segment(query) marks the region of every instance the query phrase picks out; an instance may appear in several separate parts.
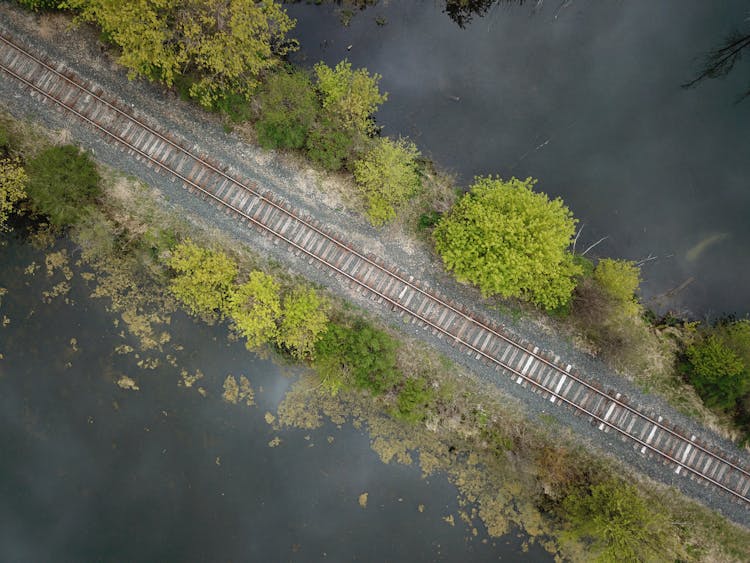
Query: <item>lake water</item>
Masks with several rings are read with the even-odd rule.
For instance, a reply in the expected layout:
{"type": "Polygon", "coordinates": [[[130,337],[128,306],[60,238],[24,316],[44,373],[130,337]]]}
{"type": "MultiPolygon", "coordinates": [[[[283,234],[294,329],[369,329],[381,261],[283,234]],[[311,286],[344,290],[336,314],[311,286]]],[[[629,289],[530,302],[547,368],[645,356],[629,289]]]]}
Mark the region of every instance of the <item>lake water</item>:
{"type": "MultiPolygon", "coordinates": [[[[8,245],[0,248],[0,286],[7,289],[0,312],[0,450],[0,560],[5,561],[341,561],[485,561],[509,559],[551,560],[551,556],[535,545],[523,553],[524,536],[514,533],[493,541],[482,530],[476,538],[459,518],[455,489],[440,475],[424,481],[417,467],[381,463],[364,432],[345,424],[341,428],[329,423],[314,431],[272,429],[263,416],[274,412],[293,378],[273,363],[247,352],[241,343],[228,343],[226,327],[211,327],[175,313],[169,327],[171,339],[165,350],[175,356],[175,366],[163,361],[155,370],[137,366],[152,354],[116,353],[117,346],[137,344],[124,334],[118,316],[106,310],[106,300],[89,298],[92,287],[73,266],[69,292],[45,302],[43,293],[63,279],[59,271],[47,278],[44,253],[12,237],[6,237],[8,245]],[[232,405],[221,401],[222,383],[227,374],[246,375],[255,391],[256,406],[232,405]],[[181,369],[206,374],[193,388],[178,387],[181,369]],[[141,390],[123,390],[115,384],[124,374],[132,378],[141,390]],[[359,495],[368,492],[367,508],[360,507],[359,495]],[[453,528],[442,519],[455,514],[453,528]],[[197,385],[205,387],[207,398],[198,394],[197,385]],[[268,446],[278,436],[279,446],[268,446]]],[[[75,259],[76,249],[62,240],[54,250],[64,249],[75,259]]]]}
{"type": "Polygon", "coordinates": [[[742,61],[730,76],[686,90],[679,86],[695,76],[704,53],[718,44],[735,28],[747,28],[750,6],[743,0],[708,2],[701,0],[577,0],[494,4],[484,17],[475,17],[463,30],[443,12],[444,2],[390,0],[356,13],[348,27],[342,27],[337,7],[293,3],[286,8],[299,21],[294,34],[303,46],[296,59],[310,65],[321,59],[332,65],[344,58],[383,75],[381,86],[391,97],[377,114],[385,134],[411,136],[426,155],[457,174],[463,187],[478,173],[538,177],[538,189],[562,197],[585,226],[577,247],[580,251],[606,235],[610,237],[588,254],[649,261],[643,266],[643,295],[655,309],[670,308],[698,316],[750,312],[750,99],[734,104],[749,85],[748,61],[742,61]]]}

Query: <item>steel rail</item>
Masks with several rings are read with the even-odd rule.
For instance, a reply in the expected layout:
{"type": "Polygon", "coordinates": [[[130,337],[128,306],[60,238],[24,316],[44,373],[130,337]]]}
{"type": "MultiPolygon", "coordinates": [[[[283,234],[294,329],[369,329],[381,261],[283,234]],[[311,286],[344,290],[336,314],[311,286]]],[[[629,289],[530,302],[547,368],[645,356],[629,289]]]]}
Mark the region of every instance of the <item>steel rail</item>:
{"type": "MultiPolygon", "coordinates": [[[[271,206],[333,243],[341,249],[364,261],[474,324],[481,329],[490,333],[556,371],[563,374],[608,401],[617,404],[640,418],[720,462],[746,475],[750,475],[747,471],[621,401],[602,391],[582,379],[474,318],[351,248],[267,197],[255,189],[248,186],[160,133],[147,124],[117,107],[83,85],[79,84],[4,37],[0,36],[1,40],[58,76],[74,87],[88,94],[194,160],[212,170],[233,184],[249,192],[271,206]]],[[[635,436],[536,381],[443,328],[337,267],[225,201],[173,169],[168,165],[114,134],[79,111],[72,108],[3,65],[2,70],[55,103],[74,114],[120,144],[148,160],[242,217],[370,292],[382,298],[392,305],[429,326],[509,372],[521,378],[539,390],[548,393],[564,403],[589,416],[665,459],[749,503],[750,499],[635,436]]]]}
{"type": "MultiPolygon", "coordinates": [[[[348,246],[316,226],[286,209],[256,189],[233,177],[174,141],[144,122],[113,104],[83,85],[77,83],[12,41],[0,35],[0,40],[23,53],[34,61],[75,87],[87,93],[119,114],[131,120],[144,129],[183,153],[187,156],[199,162],[225,179],[255,195],[267,204],[282,212],[330,241],[341,249],[351,253],[361,260],[397,279],[397,280],[478,327],[494,335],[510,345],[522,351],[555,371],[572,379],[587,389],[603,397],[631,413],[645,420],[678,439],[691,443],[693,447],[708,455],[717,455],[700,444],[691,441],[685,436],[632,406],[601,390],[579,376],[564,369],[560,366],[479,320],[410,281],[396,272],[391,272],[367,256],[348,246]]],[[[750,479],[750,472],[728,460],[723,462],[750,479]]],[[[166,166],[161,162],[149,157],[153,161],[160,166],[166,166]]],[[[44,95],[53,98],[41,90],[37,90],[44,95]]],[[[118,137],[111,135],[117,140],[121,142],[118,137]]]]}

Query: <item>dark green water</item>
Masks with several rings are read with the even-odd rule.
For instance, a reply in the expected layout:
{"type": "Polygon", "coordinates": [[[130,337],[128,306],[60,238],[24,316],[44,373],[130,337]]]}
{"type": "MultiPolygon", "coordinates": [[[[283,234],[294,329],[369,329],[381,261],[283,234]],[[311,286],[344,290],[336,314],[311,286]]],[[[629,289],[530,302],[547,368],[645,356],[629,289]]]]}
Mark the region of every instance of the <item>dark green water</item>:
{"type": "Polygon", "coordinates": [[[409,135],[427,156],[457,174],[464,187],[478,174],[539,178],[538,189],[563,198],[584,225],[578,252],[605,236],[609,237],[589,254],[636,260],[657,257],[643,265],[643,294],[655,309],[671,308],[698,316],[750,312],[750,125],[750,98],[739,104],[733,103],[750,85],[750,61],[746,56],[729,76],[686,91],[679,86],[696,76],[702,57],[734,30],[750,31],[750,3],[746,0],[572,0],[468,2],[490,8],[462,29],[444,13],[444,0],[388,0],[355,14],[348,28],[341,25],[338,7],[300,2],[286,7],[298,21],[294,34],[303,45],[296,59],[310,66],[321,59],[332,65],[343,58],[382,75],[381,88],[391,95],[376,116],[386,135],[409,135]]]}
{"type": "MultiPolygon", "coordinates": [[[[0,287],[7,288],[0,311],[10,322],[0,330],[0,483],[0,561],[281,561],[285,560],[452,561],[511,559],[551,560],[550,556],[535,546],[522,553],[523,537],[514,534],[483,544],[484,530],[475,539],[459,517],[455,490],[442,476],[423,481],[416,467],[383,464],[369,446],[368,435],[348,425],[338,428],[330,423],[314,431],[274,430],[263,418],[275,409],[294,377],[282,374],[279,367],[246,351],[242,344],[226,342],[226,328],[205,326],[177,313],[168,329],[173,338],[164,348],[175,355],[179,368],[163,362],[156,370],[138,368],[134,354],[117,354],[114,347],[135,342],[123,336],[104,300],[89,298],[91,288],[75,268],[70,292],[45,304],[41,294],[63,278],[46,276],[43,253],[16,239],[6,237],[8,245],[0,248],[0,287]],[[255,393],[257,406],[231,405],[221,401],[222,383],[227,374],[248,376],[255,393]],[[193,388],[178,387],[181,368],[206,374],[199,382],[209,393],[205,399],[193,388]],[[115,383],[123,374],[134,378],[140,391],[121,390],[115,383]],[[32,261],[42,266],[33,276],[23,272],[32,261]],[[368,492],[367,508],[359,507],[358,496],[368,492]],[[442,520],[451,513],[457,520],[454,528],[442,520]],[[279,447],[268,447],[274,437],[282,439],[279,447]]],[[[75,260],[75,249],[63,241],[55,249],[66,248],[75,260]]]]}

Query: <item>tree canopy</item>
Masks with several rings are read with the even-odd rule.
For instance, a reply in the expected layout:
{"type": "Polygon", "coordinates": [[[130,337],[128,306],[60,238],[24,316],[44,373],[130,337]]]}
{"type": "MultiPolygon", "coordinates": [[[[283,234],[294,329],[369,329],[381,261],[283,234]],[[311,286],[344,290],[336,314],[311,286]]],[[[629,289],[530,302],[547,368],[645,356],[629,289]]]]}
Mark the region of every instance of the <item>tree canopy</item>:
{"type": "Polygon", "coordinates": [[[387,100],[387,93],[380,93],[378,86],[381,77],[378,73],[370,75],[366,68],[352,69],[352,64],[345,59],[332,68],[328,67],[325,63],[319,62],[314,67],[323,108],[329,118],[338,122],[346,129],[353,130],[369,136],[374,130],[372,116],[379,106],[387,100]]]}
{"type": "Polygon", "coordinates": [[[251,349],[255,348],[275,339],[278,333],[276,322],[281,313],[280,296],[280,288],[277,282],[269,275],[259,271],[253,271],[250,275],[248,281],[238,287],[230,296],[229,309],[239,332],[246,338],[246,346],[251,349]]]}
{"type": "Polygon", "coordinates": [[[189,94],[206,107],[214,107],[224,98],[232,94],[249,97],[258,85],[260,75],[281,63],[279,57],[298,47],[297,43],[285,38],[296,22],[273,0],[153,0],[66,0],[65,5],[78,11],[78,19],[98,24],[106,36],[121,48],[120,62],[130,70],[131,76],[144,76],[171,85],[180,74],[194,74],[195,78],[189,94]]]}
{"type": "Polygon", "coordinates": [[[289,148],[298,149],[305,146],[309,131],[316,119],[319,111],[319,105],[312,82],[305,71],[295,70],[291,72],[281,71],[270,76],[260,91],[259,100],[261,109],[256,128],[259,143],[266,148],[289,148]]]}
{"type": "Polygon", "coordinates": [[[673,532],[667,529],[668,524],[661,514],[651,509],[633,486],[615,481],[609,481],[594,485],[587,490],[573,492],[564,500],[562,508],[569,520],[570,531],[577,539],[591,542],[598,561],[632,561],[657,560],[664,551],[664,543],[673,532]]]}
{"type": "Polygon", "coordinates": [[[748,388],[749,381],[742,358],[723,342],[721,338],[715,334],[709,334],[698,342],[688,347],[686,353],[688,359],[690,363],[689,372],[690,381],[707,406],[723,409],[730,409],[734,407],[737,401],[748,388]]]}
{"type": "Polygon", "coordinates": [[[401,138],[396,141],[384,137],[376,140],[373,148],[353,164],[353,172],[356,183],[366,199],[368,207],[367,215],[373,224],[380,225],[393,219],[396,214],[396,208],[406,203],[422,187],[417,160],[420,154],[415,145],[410,141],[401,138]]]}
{"type": "Polygon", "coordinates": [[[20,162],[16,159],[6,158],[0,159],[0,231],[8,230],[7,221],[10,214],[15,209],[15,204],[26,197],[26,187],[28,180],[26,173],[20,162]]]}
{"type": "Polygon", "coordinates": [[[83,152],[73,145],[53,146],[42,151],[28,162],[26,168],[29,177],[27,192],[33,211],[49,218],[51,224],[57,227],[61,227],[74,224],[80,219],[86,208],[101,193],[100,176],[94,163],[87,153],[83,152]]]}
{"type": "Polygon", "coordinates": [[[369,390],[374,394],[381,394],[393,386],[399,380],[399,373],[396,366],[396,354],[397,342],[387,334],[362,323],[358,323],[351,327],[332,323],[316,343],[315,366],[321,378],[322,384],[335,395],[344,385],[369,390]]]}
{"type": "Polygon", "coordinates": [[[282,316],[280,320],[277,340],[278,344],[288,349],[292,355],[298,358],[308,358],[312,356],[318,339],[327,328],[328,320],[324,305],[317,292],[311,288],[297,288],[283,298],[282,316]]]}
{"type": "Polygon", "coordinates": [[[576,219],[560,199],[549,200],[548,195],[532,191],[536,181],[530,178],[504,180],[492,176],[476,178],[470,192],[464,195],[449,213],[440,220],[433,234],[437,249],[448,269],[454,272],[458,280],[476,284],[485,296],[520,297],[548,309],[567,303],[575,286],[575,278],[582,270],[567,250],[575,230],[576,219]]]}
{"type": "Polygon", "coordinates": [[[237,264],[224,253],[203,248],[188,240],[175,247],[169,260],[169,265],[177,274],[171,282],[171,290],[185,305],[193,314],[211,314],[218,311],[222,315],[233,292],[233,284],[238,272],[237,264]]]}

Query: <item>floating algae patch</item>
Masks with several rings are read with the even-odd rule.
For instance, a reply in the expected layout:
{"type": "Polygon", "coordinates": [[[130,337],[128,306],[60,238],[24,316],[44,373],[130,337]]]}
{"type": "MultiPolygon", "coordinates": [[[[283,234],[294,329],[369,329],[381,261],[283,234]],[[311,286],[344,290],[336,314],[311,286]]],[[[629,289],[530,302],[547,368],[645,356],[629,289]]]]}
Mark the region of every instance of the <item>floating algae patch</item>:
{"type": "Polygon", "coordinates": [[[196,369],[196,371],[194,374],[190,374],[187,370],[183,368],[180,373],[181,379],[178,384],[187,388],[191,388],[196,382],[204,377],[204,375],[200,369],[196,369]]]}
{"type": "Polygon", "coordinates": [[[223,390],[222,397],[224,401],[234,404],[237,404],[239,397],[239,387],[235,378],[231,375],[227,375],[227,376],[223,384],[223,390]]]}
{"type": "Polygon", "coordinates": [[[247,377],[240,376],[238,385],[237,379],[230,374],[226,378],[223,385],[223,392],[222,397],[225,401],[233,404],[237,404],[244,401],[247,406],[252,406],[255,404],[254,399],[254,392],[247,377]]]}
{"type": "Polygon", "coordinates": [[[60,271],[66,281],[70,281],[73,277],[73,273],[70,267],[67,249],[61,249],[60,251],[48,253],[45,257],[46,275],[51,278],[57,271],[60,271]]]}
{"type": "Polygon", "coordinates": [[[280,437],[276,436],[272,440],[268,442],[268,446],[272,448],[278,447],[281,443],[282,441],[280,437]]]}
{"type": "Polygon", "coordinates": [[[253,390],[247,377],[241,375],[240,379],[239,394],[238,401],[245,401],[247,406],[252,406],[256,403],[254,399],[255,395],[253,390]]]}
{"type": "Polygon", "coordinates": [[[136,382],[131,378],[127,376],[122,376],[117,380],[117,385],[123,389],[136,391],[140,389],[136,382]]]}

